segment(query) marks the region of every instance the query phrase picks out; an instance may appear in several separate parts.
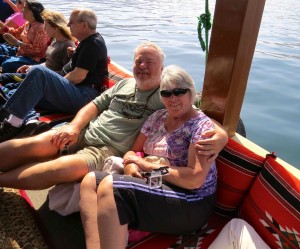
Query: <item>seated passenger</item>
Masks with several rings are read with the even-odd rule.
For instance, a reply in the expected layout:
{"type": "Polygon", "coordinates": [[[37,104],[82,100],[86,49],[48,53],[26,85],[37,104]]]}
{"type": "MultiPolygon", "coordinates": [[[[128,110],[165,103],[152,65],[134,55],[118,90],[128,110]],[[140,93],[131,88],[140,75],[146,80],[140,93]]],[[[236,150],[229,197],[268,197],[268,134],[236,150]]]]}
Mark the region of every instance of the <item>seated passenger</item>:
{"type": "MultiPolygon", "coordinates": [[[[81,181],[84,176],[90,171],[97,170],[102,170],[105,159],[110,156],[121,156],[130,149],[146,118],[155,111],[163,108],[159,95],[159,87],[164,58],[162,50],[155,44],[147,42],[139,45],[135,51],[133,68],[134,78],[122,80],[99,96],[80,110],[70,124],[65,126],[48,131],[33,137],[12,140],[0,143],[0,187],[8,187],[22,189],[45,189],[57,184],[62,183],[81,181]]],[[[225,131],[216,125],[215,130],[210,131],[211,139],[197,142],[198,146],[202,147],[203,151],[197,152],[210,155],[214,158],[227,142],[227,135],[225,131]]],[[[86,24],[76,18],[75,12],[71,13],[70,23],[72,32],[83,30],[86,24]]],[[[90,56],[86,57],[91,60],[90,56]]]]}
{"type": "Polygon", "coordinates": [[[4,23],[5,25],[6,26],[14,28],[17,28],[23,25],[26,21],[23,17],[23,13],[22,13],[24,5],[24,0],[17,0],[15,3],[11,0],[2,0],[5,2],[12,8],[15,13],[14,13],[7,18],[4,23]]]}
{"type": "Polygon", "coordinates": [[[226,249],[271,249],[262,239],[252,226],[242,219],[234,218],[227,223],[216,238],[208,248],[209,249],[221,249],[219,248],[226,249]]]}
{"type": "Polygon", "coordinates": [[[24,6],[23,13],[23,17],[28,21],[23,25],[16,29],[6,26],[2,23],[0,23],[0,30],[4,31],[3,37],[11,46],[4,44],[0,44],[0,64],[2,67],[2,73],[11,72],[15,72],[20,66],[25,65],[32,65],[36,64],[41,63],[45,56],[45,53],[50,41],[48,36],[44,28],[44,22],[41,14],[44,9],[43,5],[35,0],[26,0],[24,6]]]}
{"type": "Polygon", "coordinates": [[[74,114],[81,108],[99,95],[101,83],[108,72],[107,65],[108,61],[107,54],[107,49],[103,37],[96,31],[97,17],[93,11],[86,9],[76,9],[72,11],[68,25],[72,33],[80,42],[73,55],[71,60],[63,67],[64,77],[42,65],[36,65],[31,67],[25,78],[16,91],[8,100],[0,112],[0,118],[2,122],[0,128],[0,143],[18,135],[22,132],[26,134],[26,130],[38,129],[39,125],[45,127],[45,123],[34,123],[29,126],[24,125],[24,120],[26,120],[28,114],[36,106],[46,110],[74,114]]]}
{"type": "Polygon", "coordinates": [[[81,215],[86,237],[86,245],[87,249],[106,248],[122,249],[126,248],[128,233],[128,228],[152,232],[158,232],[170,234],[183,234],[195,231],[202,227],[207,221],[214,208],[217,183],[217,171],[215,163],[210,161],[208,156],[202,156],[197,154],[195,147],[197,141],[205,138],[204,133],[214,128],[214,123],[202,112],[192,107],[196,97],[196,91],[192,78],[182,69],[173,65],[165,68],[163,72],[160,87],[160,98],[166,109],[156,111],[146,120],[140,132],[130,150],[124,156],[124,175],[115,174],[111,175],[107,173],[98,171],[92,172],[86,175],[81,184],[81,198],[80,203],[81,215]],[[142,151],[147,155],[167,158],[169,162],[168,173],[162,177],[163,181],[161,185],[152,186],[142,172],[147,173],[160,168],[161,164],[150,162],[135,154],[142,151]]]}
{"type": "Polygon", "coordinates": [[[5,2],[4,1],[0,1],[0,21],[5,22],[5,21],[8,17],[14,13],[13,9],[5,2]]]}
{"type": "MultiPolygon", "coordinates": [[[[46,53],[46,61],[41,64],[54,71],[62,75],[63,75],[62,69],[70,60],[69,53],[68,55],[67,49],[71,47],[74,48],[76,47],[75,42],[76,38],[72,36],[69,27],[67,27],[67,22],[65,18],[61,13],[54,11],[48,10],[44,10],[42,14],[45,24],[45,29],[48,35],[52,40],[51,44],[48,47],[46,53]]],[[[19,68],[16,73],[5,73],[0,75],[0,84],[6,87],[5,90],[7,90],[7,97],[11,96],[22,81],[31,66],[29,65],[24,65],[19,68]]]]}

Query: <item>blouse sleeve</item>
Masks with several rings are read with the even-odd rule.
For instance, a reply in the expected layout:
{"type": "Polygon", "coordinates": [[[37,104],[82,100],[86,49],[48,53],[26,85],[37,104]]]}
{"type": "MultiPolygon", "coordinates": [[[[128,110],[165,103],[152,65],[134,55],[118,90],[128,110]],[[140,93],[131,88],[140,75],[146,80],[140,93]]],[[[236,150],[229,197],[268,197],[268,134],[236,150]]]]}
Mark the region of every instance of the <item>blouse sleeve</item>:
{"type": "Polygon", "coordinates": [[[160,125],[164,125],[163,122],[162,117],[164,110],[158,110],[149,116],[144,123],[141,129],[141,134],[142,132],[145,136],[149,137],[149,135],[153,130],[158,129],[158,128],[160,125]]]}
{"type": "Polygon", "coordinates": [[[46,49],[48,45],[49,41],[49,39],[48,35],[44,31],[43,26],[39,26],[35,27],[32,27],[33,37],[33,39],[31,43],[24,43],[24,45],[20,46],[18,52],[19,54],[28,56],[33,57],[41,57],[41,58],[45,56],[46,49]]]}
{"type": "Polygon", "coordinates": [[[8,33],[12,34],[15,38],[19,40],[21,36],[21,34],[25,28],[27,23],[24,24],[18,28],[9,28],[8,33]]]}

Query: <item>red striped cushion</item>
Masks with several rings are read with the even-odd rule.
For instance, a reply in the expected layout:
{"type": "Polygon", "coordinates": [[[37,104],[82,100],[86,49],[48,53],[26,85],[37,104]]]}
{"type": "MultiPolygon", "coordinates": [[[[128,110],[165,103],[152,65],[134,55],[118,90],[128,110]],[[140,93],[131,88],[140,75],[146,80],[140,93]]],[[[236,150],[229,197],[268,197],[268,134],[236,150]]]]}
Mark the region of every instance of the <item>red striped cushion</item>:
{"type": "Polygon", "coordinates": [[[105,78],[101,85],[101,92],[111,87],[117,82],[123,79],[134,77],[131,75],[124,71],[117,65],[111,62],[109,62],[108,65],[108,77],[105,78]]]}
{"type": "Polygon", "coordinates": [[[225,148],[222,150],[216,161],[218,170],[218,177],[217,200],[216,207],[215,211],[220,215],[225,216],[236,216],[239,207],[248,190],[261,169],[265,159],[251,151],[242,145],[231,139],[229,141],[225,148]]]}
{"type": "Polygon", "coordinates": [[[262,170],[255,181],[249,193],[242,204],[240,211],[240,216],[249,222],[260,235],[265,242],[272,248],[300,248],[300,180],[296,177],[288,172],[284,167],[277,162],[272,157],[268,157],[262,170]]]}

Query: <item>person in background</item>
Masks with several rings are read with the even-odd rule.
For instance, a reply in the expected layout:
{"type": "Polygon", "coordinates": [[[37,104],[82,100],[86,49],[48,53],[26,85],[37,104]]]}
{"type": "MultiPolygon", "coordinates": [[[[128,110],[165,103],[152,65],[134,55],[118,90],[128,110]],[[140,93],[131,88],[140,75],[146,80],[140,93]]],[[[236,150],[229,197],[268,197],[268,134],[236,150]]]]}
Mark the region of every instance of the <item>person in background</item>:
{"type": "MultiPolygon", "coordinates": [[[[46,61],[40,65],[42,65],[62,75],[63,75],[62,69],[64,65],[66,65],[70,59],[67,49],[71,47],[74,48],[76,47],[75,42],[76,38],[71,35],[70,29],[67,25],[67,21],[64,16],[60,12],[49,10],[44,10],[42,14],[45,24],[45,29],[48,35],[52,41],[48,47],[46,53],[46,61]]],[[[0,84],[2,87],[2,95],[5,100],[2,104],[5,104],[8,98],[12,96],[26,75],[31,66],[29,65],[24,65],[19,68],[16,73],[5,73],[0,75],[0,84]]],[[[33,109],[28,116],[27,114],[27,119],[31,119],[36,120],[40,115],[33,109]]]]}
{"type": "Polygon", "coordinates": [[[44,21],[41,14],[44,9],[43,5],[39,2],[35,0],[25,0],[23,11],[23,17],[27,22],[23,25],[17,29],[11,28],[0,22],[0,30],[4,33],[3,37],[11,46],[4,44],[0,44],[0,64],[2,67],[2,73],[10,72],[14,73],[20,66],[25,65],[33,65],[41,63],[44,59],[46,50],[49,44],[50,40],[44,28],[44,21]]]}
{"type": "MultiPolygon", "coordinates": [[[[81,109],[69,124],[43,133],[36,136],[20,139],[13,139],[0,144],[0,177],[0,187],[8,187],[22,189],[45,189],[57,184],[80,181],[89,171],[102,170],[106,158],[110,156],[121,156],[129,150],[136,138],[146,118],[155,111],[164,108],[159,98],[159,88],[164,59],[164,54],[160,47],[150,41],[139,45],[136,49],[134,55],[134,64],[133,68],[134,78],[122,80],[107,90],[81,109]]],[[[213,155],[213,160],[226,143],[228,138],[227,134],[223,129],[216,125],[214,130],[210,131],[211,139],[207,139],[203,145],[202,139],[196,143],[203,146],[203,151],[197,152],[213,155]]],[[[72,33],[75,26],[78,31],[83,29],[83,25],[72,12],[70,22],[72,33]]]]}
{"type": "MultiPolygon", "coordinates": [[[[67,25],[67,21],[64,16],[64,15],[59,12],[50,10],[44,10],[42,14],[44,21],[47,34],[51,40],[51,44],[47,47],[45,58],[45,62],[40,64],[54,71],[62,75],[63,75],[62,69],[70,60],[68,48],[76,48],[76,38],[72,36],[70,29],[67,25]]],[[[5,73],[0,76],[0,84],[4,86],[9,83],[16,83],[21,82],[24,77],[31,67],[31,65],[24,65],[17,69],[17,73],[5,73]]]]}
{"type": "Polygon", "coordinates": [[[251,225],[242,219],[234,218],[227,223],[216,238],[208,248],[209,249],[221,249],[219,248],[226,249],[271,249],[262,239],[257,233],[251,225]]]}
{"type": "Polygon", "coordinates": [[[5,21],[8,17],[14,13],[13,9],[5,2],[4,1],[0,1],[0,21],[5,22],[5,21]]]}
{"type": "Polygon", "coordinates": [[[31,131],[45,125],[45,123],[37,122],[26,125],[24,121],[26,120],[28,114],[33,108],[37,106],[45,110],[75,114],[81,108],[99,95],[102,81],[108,73],[107,63],[108,63],[106,44],[102,36],[96,31],[97,19],[96,14],[92,11],[88,9],[76,9],[72,11],[68,25],[72,34],[80,42],[75,51],[71,59],[63,68],[62,72],[65,76],[62,76],[50,69],[42,65],[36,65],[31,67],[26,76],[14,94],[8,100],[0,111],[0,121],[2,122],[0,128],[0,142],[13,138],[21,133],[26,134],[28,130],[31,131]]]}
{"type": "Polygon", "coordinates": [[[145,122],[130,150],[124,156],[124,175],[115,174],[111,175],[104,172],[97,171],[87,174],[82,181],[80,193],[80,210],[86,237],[86,245],[88,249],[104,248],[125,249],[127,244],[128,228],[145,231],[172,234],[183,234],[195,231],[205,224],[213,210],[215,202],[215,195],[217,184],[217,172],[215,161],[209,160],[209,156],[201,156],[196,153],[195,145],[197,141],[207,138],[203,135],[206,131],[214,129],[214,123],[202,112],[193,107],[196,97],[196,91],[193,80],[184,70],[177,66],[172,65],[165,68],[162,73],[162,77],[159,89],[161,100],[166,109],[162,109],[153,113],[145,122]],[[151,186],[142,172],[146,174],[158,169],[163,165],[150,162],[135,154],[141,151],[148,155],[167,158],[169,162],[168,173],[163,176],[163,183],[159,186],[151,186]]]}
{"type": "Polygon", "coordinates": [[[12,8],[15,13],[14,13],[5,20],[5,26],[11,27],[13,28],[17,28],[23,25],[26,21],[23,17],[23,13],[22,13],[24,6],[24,0],[17,0],[15,3],[11,0],[2,0],[5,2],[12,8]]]}

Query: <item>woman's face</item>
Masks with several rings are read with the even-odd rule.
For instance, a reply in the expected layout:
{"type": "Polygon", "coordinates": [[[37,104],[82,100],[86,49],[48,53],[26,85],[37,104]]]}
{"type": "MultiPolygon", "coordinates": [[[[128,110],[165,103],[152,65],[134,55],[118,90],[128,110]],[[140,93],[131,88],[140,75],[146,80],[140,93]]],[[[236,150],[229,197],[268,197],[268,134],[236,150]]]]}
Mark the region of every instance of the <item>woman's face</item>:
{"type": "Polygon", "coordinates": [[[173,88],[163,89],[164,90],[169,90],[173,92],[170,96],[165,97],[161,96],[161,99],[168,112],[168,114],[174,117],[179,117],[184,115],[190,110],[192,106],[191,101],[191,94],[190,90],[183,91],[181,94],[180,91],[185,89],[174,87],[173,88]],[[173,90],[176,89],[175,91],[173,90]]]}
{"type": "Polygon", "coordinates": [[[46,21],[44,22],[45,26],[44,28],[47,33],[47,34],[49,37],[50,38],[55,38],[56,28],[51,26],[49,23],[49,22],[46,21]]]}
{"type": "Polygon", "coordinates": [[[28,21],[31,22],[29,21],[34,21],[35,19],[32,12],[29,7],[27,2],[24,3],[23,14],[23,18],[28,21]]]}

